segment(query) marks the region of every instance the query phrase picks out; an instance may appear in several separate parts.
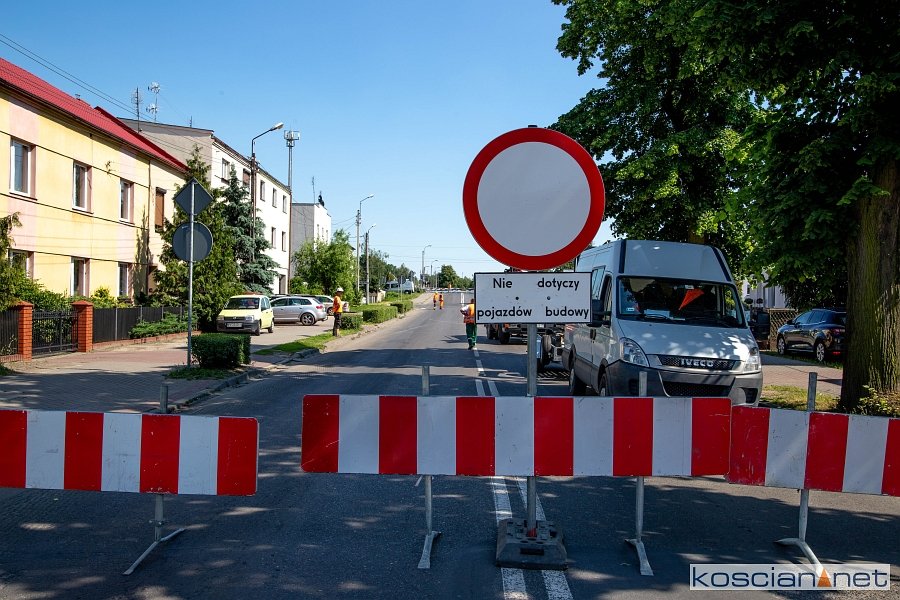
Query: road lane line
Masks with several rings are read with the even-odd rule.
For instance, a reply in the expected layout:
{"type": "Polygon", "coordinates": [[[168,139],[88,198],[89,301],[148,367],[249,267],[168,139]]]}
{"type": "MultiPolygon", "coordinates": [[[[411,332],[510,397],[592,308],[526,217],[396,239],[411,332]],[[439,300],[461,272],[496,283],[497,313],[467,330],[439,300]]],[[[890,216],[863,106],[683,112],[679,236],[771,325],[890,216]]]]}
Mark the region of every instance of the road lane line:
{"type": "MultiPolygon", "coordinates": [[[[503,598],[511,600],[527,600],[529,596],[526,589],[523,570],[514,568],[501,568],[503,591],[503,598]]],[[[491,477],[490,482],[495,509],[495,517],[498,524],[502,520],[512,518],[511,506],[505,478],[501,477],[491,477]]]]}
{"type": "MultiPolygon", "coordinates": [[[[543,569],[541,572],[549,600],[573,600],[572,594],[563,571],[543,569]]],[[[517,477],[515,479],[523,502],[527,507],[527,478],[517,477]]],[[[535,509],[536,519],[540,521],[546,521],[546,516],[541,503],[540,498],[536,495],[535,509]]]]}

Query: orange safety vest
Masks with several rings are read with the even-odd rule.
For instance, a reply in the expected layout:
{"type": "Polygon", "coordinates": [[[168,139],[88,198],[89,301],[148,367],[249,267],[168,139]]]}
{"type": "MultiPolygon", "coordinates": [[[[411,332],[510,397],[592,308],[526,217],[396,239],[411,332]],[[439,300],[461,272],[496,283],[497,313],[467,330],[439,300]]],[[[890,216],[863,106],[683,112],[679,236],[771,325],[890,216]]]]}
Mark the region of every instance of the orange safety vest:
{"type": "Polygon", "coordinates": [[[464,324],[475,324],[475,307],[474,303],[470,303],[466,308],[466,311],[464,315],[464,324]]]}
{"type": "Polygon", "coordinates": [[[335,296],[333,302],[333,313],[343,313],[343,304],[342,300],[340,296],[335,296]]]}

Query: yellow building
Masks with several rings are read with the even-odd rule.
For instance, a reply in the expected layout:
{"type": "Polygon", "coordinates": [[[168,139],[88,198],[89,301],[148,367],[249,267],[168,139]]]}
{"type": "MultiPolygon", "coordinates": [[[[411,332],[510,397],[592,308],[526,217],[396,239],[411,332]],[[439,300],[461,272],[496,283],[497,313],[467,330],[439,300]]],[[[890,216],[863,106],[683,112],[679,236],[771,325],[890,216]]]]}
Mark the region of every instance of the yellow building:
{"type": "Polygon", "coordinates": [[[104,111],[65,93],[15,65],[0,58],[0,216],[18,212],[22,226],[13,229],[13,259],[22,263],[31,277],[51,291],[88,296],[103,286],[114,295],[130,297],[153,290],[153,272],[157,267],[162,246],[160,234],[165,219],[173,219],[175,190],[184,184],[187,166],[104,111]]]}

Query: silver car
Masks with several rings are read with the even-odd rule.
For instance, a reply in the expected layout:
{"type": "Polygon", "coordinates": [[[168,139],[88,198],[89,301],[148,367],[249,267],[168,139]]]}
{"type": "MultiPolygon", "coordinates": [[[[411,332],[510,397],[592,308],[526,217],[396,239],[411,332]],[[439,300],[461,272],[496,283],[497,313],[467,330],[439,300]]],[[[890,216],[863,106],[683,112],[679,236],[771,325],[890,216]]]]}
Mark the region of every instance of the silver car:
{"type": "Polygon", "coordinates": [[[318,322],[327,319],[327,313],[324,305],[315,298],[303,296],[282,296],[271,301],[271,305],[274,312],[274,318],[276,322],[291,322],[300,323],[304,325],[312,325],[318,322]]]}

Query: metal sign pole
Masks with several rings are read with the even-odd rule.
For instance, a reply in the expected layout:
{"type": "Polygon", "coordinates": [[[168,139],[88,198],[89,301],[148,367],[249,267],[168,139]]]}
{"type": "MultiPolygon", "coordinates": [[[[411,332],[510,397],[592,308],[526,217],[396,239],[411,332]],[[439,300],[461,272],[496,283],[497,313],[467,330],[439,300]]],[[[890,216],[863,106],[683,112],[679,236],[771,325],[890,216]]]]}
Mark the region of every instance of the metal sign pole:
{"type": "MultiPolygon", "coordinates": [[[[537,348],[537,325],[533,323],[526,324],[527,346],[527,359],[526,363],[527,389],[526,395],[533,398],[537,395],[536,370],[537,372],[535,356],[537,348]]],[[[527,485],[526,528],[528,537],[535,537],[537,528],[536,507],[536,481],[534,476],[527,476],[527,485]]]]}
{"type": "MultiPolygon", "coordinates": [[[[636,479],[636,501],[635,524],[635,537],[626,541],[636,549],[640,563],[640,574],[647,576],[653,576],[654,574],[648,560],[642,538],[642,534],[644,515],[644,477],[639,475],[636,479]]],[[[638,395],[645,398],[647,394],[647,372],[642,370],[639,374],[639,382],[638,395]]]]}
{"type": "MultiPolygon", "coordinates": [[[[442,533],[433,530],[432,487],[432,475],[424,475],[425,491],[425,501],[426,535],[422,553],[418,567],[420,569],[430,569],[431,552],[434,542],[442,533]]],[[[430,369],[427,365],[422,367],[422,396],[426,396],[430,395],[430,369]]]]}
{"type": "Polygon", "coordinates": [[[189,274],[188,297],[188,316],[187,323],[188,327],[187,344],[187,360],[186,365],[190,369],[192,360],[192,310],[193,288],[194,231],[194,219],[195,199],[194,194],[196,182],[192,179],[189,185],[191,185],[191,200],[189,220],[190,225],[189,240],[189,248],[188,252],[189,258],[188,264],[189,274]]]}
{"type": "MultiPolygon", "coordinates": [[[[821,575],[822,569],[820,561],[805,540],[807,529],[810,491],[807,487],[800,490],[800,499],[798,533],[798,537],[794,538],[786,538],[775,541],[777,544],[797,546],[807,558],[816,568],[817,575],[821,575]]],[[[815,406],[817,386],[817,372],[810,372],[808,382],[807,413],[815,412],[815,406]]]]}

